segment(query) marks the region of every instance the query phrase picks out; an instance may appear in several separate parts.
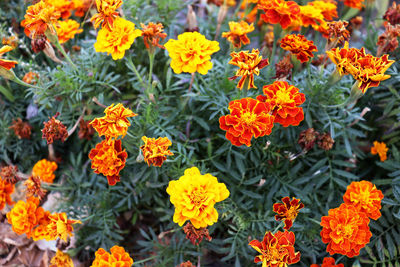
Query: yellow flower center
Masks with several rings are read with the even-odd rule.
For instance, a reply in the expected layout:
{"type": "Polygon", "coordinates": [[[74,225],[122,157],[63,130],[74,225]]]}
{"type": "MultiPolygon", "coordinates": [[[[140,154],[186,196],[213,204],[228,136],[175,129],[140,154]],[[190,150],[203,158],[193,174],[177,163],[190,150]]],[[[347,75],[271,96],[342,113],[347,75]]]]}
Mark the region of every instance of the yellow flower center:
{"type": "Polygon", "coordinates": [[[198,206],[207,198],[206,193],[205,191],[201,189],[196,189],[198,190],[193,191],[191,195],[189,196],[191,200],[192,204],[198,206]]]}
{"type": "Polygon", "coordinates": [[[354,228],[352,224],[350,222],[349,224],[343,225],[340,226],[337,231],[338,235],[339,237],[340,235],[343,239],[347,239],[351,237],[354,231],[354,228]]]}
{"type": "Polygon", "coordinates": [[[281,90],[276,92],[276,103],[280,105],[294,102],[294,99],[291,98],[290,93],[289,91],[281,90]]]}
{"type": "Polygon", "coordinates": [[[252,125],[256,120],[257,118],[257,114],[256,114],[249,112],[244,112],[246,113],[242,114],[241,119],[244,123],[248,125],[252,125]]]}
{"type": "Polygon", "coordinates": [[[298,212],[295,206],[292,206],[287,212],[286,216],[287,218],[288,219],[293,221],[297,216],[298,214],[298,212]]]}
{"type": "Polygon", "coordinates": [[[276,264],[282,262],[282,260],[283,256],[281,255],[283,251],[283,249],[279,250],[275,247],[271,247],[267,250],[263,252],[265,252],[264,256],[265,258],[263,259],[267,261],[265,262],[272,264],[276,264]]]}

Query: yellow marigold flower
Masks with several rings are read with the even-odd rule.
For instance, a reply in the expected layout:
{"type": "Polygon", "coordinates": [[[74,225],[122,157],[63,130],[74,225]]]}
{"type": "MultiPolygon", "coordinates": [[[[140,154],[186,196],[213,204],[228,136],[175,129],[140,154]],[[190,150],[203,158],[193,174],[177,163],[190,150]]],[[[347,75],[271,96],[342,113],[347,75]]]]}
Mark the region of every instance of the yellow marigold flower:
{"type": "Polygon", "coordinates": [[[338,17],[337,10],[337,5],[331,2],[325,1],[311,1],[313,2],[308,2],[307,5],[310,5],[320,10],[325,20],[333,20],[333,19],[338,17]]]}
{"type": "Polygon", "coordinates": [[[44,2],[48,5],[50,5],[54,7],[56,11],[60,12],[62,20],[63,19],[68,19],[71,15],[71,9],[72,11],[74,7],[74,3],[70,0],[41,0],[44,2]]]}
{"type": "Polygon", "coordinates": [[[47,226],[50,232],[53,237],[53,241],[59,238],[67,242],[68,237],[73,236],[73,228],[72,224],[77,224],[77,223],[81,224],[81,221],[77,220],[72,220],[68,219],[66,213],[54,213],[49,216],[50,222],[47,226]]]}
{"type": "Polygon", "coordinates": [[[47,159],[42,159],[35,164],[32,171],[32,175],[40,178],[41,181],[49,183],[53,183],[55,176],[54,172],[58,167],[56,162],[45,160],[47,159]]]}
{"type": "Polygon", "coordinates": [[[312,5],[308,5],[304,6],[300,6],[300,18],[303,27],[307,27],[311,25],[313,26],[317,26],[323,22],[324,21],[324,17],[321,10],[316,7],[312,5]]]}
{"type": "Polygon", "coordinates": [[[19,63],[17,61],[7,60],[1,58],[4,54],[13,50],[13,47],[7,45],[0,48],[0,68],[2,68],[8,70],[9,70],[15,67],[16,63],[17,64],[19,63]]]}
{"type": "Polygon", "coordinates": [[[67,253],[65,253],[58,249],[55,256],[51,259],[50,263],[50,267],[74,267],[73,261],[67,253]]]}
{"type": "Polygon", "coordinates": [[[303,63],[308,61],[310,58],[314,57],[313,52],[319,51],[317,49],[317,48],[311,40],[307,40],[303,35],[297,34],[289,34],[291,35],[287,35],[283,38],[282,38],[280,46],[285,50],[289,51],[296,56],[299,61],[303,63]]]}
{"type": "Polygon", "coordinates": [[[168,138],[168,137],[150,138],[143,136],[142,139],[144,143],[140,148],[142,151],[144,157],[144,161],[149,165],[147,166],[153,165],[159,167],[161,167],[164,161],[166,160],[167,156],[172,156],[173,154],[169,149],[168,151],[168,147],[172,145],[172,143],[168,138]]]}
{"type": "Polygon", "coordinates": [[[227,198],[230,194],[224,183],[218,183],[217,178],[209,174],[202,175],[197,167],[193,167],[185,170],[184,175],[179,178],[179,180],[169,182],[169,186],[166,190],[170,197],[170,201],[175,207],[175,212],[172,220],[182,226],[186,220],[190,220],[195,228],[199,228],[206,227],[215,223],[218,219],[218,212],[214,207],[215,203],[222,201],[227,198]]]}
{"type": "Polygon", "coordinates": [[[268,59],[263,59],[259,54],[259,49],[253,49],[251,53],[248,51],[232,52],[231,55],[232,59],[228,63],[234,65],[240,68],[236,72],[235,76],[228,78],[231,80],[241,77],[240,81],[238,83],[236,87],[242,89],[247,82],[247,89],[254,88],[258,88],[254,84],[254,74],[258,76],[260,72],[260,69],[264,68],[265,66],[269,65],[268,59]]]}
{"type": "Polygon", "coordinates": [[[210,41],[205,38],[205,36],[197,32],[186,32],[179,35],[177,40],[171,39],[165,44],[165,48],[167,49],[172,60],[171,63],[171,67],[174,72],[178,74],[184,72],[189,73],[193,73],[198,72],[204,75],[211,69],[213,65],[210,60],[212,54],[220,50],[219,43],[216,41],[210,41]]]}
{"type": "Polygon", "coordinates": [[[344,5],[348,6],[349,7],[361,10],[365,5],[363,4],[364,0],[342,0],[340,1],[344,1],[344,5]]]}
{"type": "Polygon", "coordinates": [[[385,143],[383,142],[374,141],[373,145],[375,146],[371,147],[371,154],[375,155],[378,154],[379,154],[380,158],[380,161],[384,162],[387,158],[387,153],[388,149],[385,143]]]}
{"type": "Polygon", "coordinates": [[[137,37],[141,36],[142,32],[141,30],[135,28],[135,24],[131,22],[120,17],[117,17],[114,22],[113,28],[111,30],[105,27],[101,29],[98,33],[97,40],[94,45],[96,52],[106,52],[108,56],[111,53],[113,60],[121,59],[125,56],[125,51],[129,49],[134,41],[137,37]]]}
{"type": "Polygon", "coordinates": [[[123,247],[118,246],[114,245],[110,250],[111,253],[109,253],[102,248],[100,248],[96,251],[95,255],[95,259],[92,264],[91,267],[109,267],[107,266],[129,267],[133,264],[133,260],[125,250],[123,247]]]}
{"type": "Polygon", "coordinates": [[[99,136],[103,136],[103,135],[107,138],[116,138],[119,136],[125,137],[128,128],[131,124],[127,118],[137,116],[137,115],[128,108],[125,108],[120,102],[116,105],[112,104],[104,110],[105,116],[98,118],[96,118],[90,122],[94,129],[98,132],[99,136]]]}
{"type": "Polygon", "coordinates": [[[91,21],[94,25],[95,28],[98,28],[101,24],[103,28],[106,28],[110,30],[113,28],[114,24],[114,20],[118,17],[119,17],[119,13],[115,11],[122,5],[123,1],[121,0],[96,0],[96,4],[98,12],[98,13],[94,15],[91,19],[91,21]]]}
{"type": "Polygon", "coordinates": [[[25,28],[24,33],[29,37],[35,40],[37,36],[39,37],[44,35],[45,31],[48,29],[53,33],[55,33],[52,24],[55,24],[61,15],[61,13],[55,9],[55,7],[44,2],[45,1],[41,1],[33,5],[29,6],[24,17],[26,18],[21,22],[21,26],[25,28]]]}
{"type": "Polygon", "coordinates": [[[14,203],[11,198],[11,194],[13,193],[14,189],[14,184],[10,183],[9,183],[0,176],[0,212],[5,206],[5,204],[11,205],[15,204],[14,203]]]}
{"type": "Polygon", "coordinates": [[[80,24],[74,20],[70,19],[64,21],[60,21],[57,26],[56,24],[56,29],[60,44],[67,42],[69,40],[74,38],[75,34],[78,34],[84,31],[82,30],[84,29],[80,29],[80,24]]]}
{"type": "Polygon", "coordinates": [[[249,25],[246,21],[242,21],[238,22],[230,21],[229,24],[230,30],[231,31],[222,33],[222,37],[226,38],[236,47],[240,48],[242,44],[245,45],[250,44],[250,40],[247,35],[247,33],[254,31],[254,27],[252,23],[249,25]]]}

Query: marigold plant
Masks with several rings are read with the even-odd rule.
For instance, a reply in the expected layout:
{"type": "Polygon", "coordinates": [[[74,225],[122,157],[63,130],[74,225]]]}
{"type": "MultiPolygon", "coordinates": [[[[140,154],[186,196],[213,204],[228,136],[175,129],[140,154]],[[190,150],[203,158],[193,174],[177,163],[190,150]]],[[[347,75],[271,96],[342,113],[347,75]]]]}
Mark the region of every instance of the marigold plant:
{"type": "Polygon", "coordinates": [[[24,122],[21,118],[16,118],[18,119],[13,119],[12,124],[12,125],[8,128],[13,130],[16,136],[20,139],[30,139],[31,135],[32,127],[28,122],[24,122]]]}
{"type": "Polygon", "coordinates": [[[55,140],[59,140],[63,143],[68,137],[68,132],[66,126],[59,120],[57,118],[59,115],[58,111],[57,113],[46,122],[43,122],[44,126],[42,130],[42,138],[47,140],[47,144],[52,144],[55,140]]]}
{"type": "Polygon", "coordinates": [[[69,40],[74,38],[76,34],[83,32],[83,29],[80,29],[80,25],[77,21],[70,19],[63,21],[59,21],[57,25],[56,26],[56,30],[59,40],[61,44],[66,42],[69,40]]]}
{"type": "Polygon", "coordinates": [[[101,248],[98,249],[95,254],[95,259],[92,263],[91,267],[117,266],[120,267],[129,267],[133,264],[133,260],[123,247],[118,246],[114,245],[110,250],[111,253],[110,253],[101,248]]]}
{"type": "Polygon", "coordinates": [[[352,8],[361,10],[365,5],[363,4],[364,0],[342,0],[340,1],[344,1],[344,5],[345,5],[352,8]]]}
{"type": "Polygon", "coordinates": [[[222,33],[222,37],[227,38],[228,41],[232,43],[234,47],[240,48],[243,45],[241,44],[245,45],[250,44],[250,40],[247,35],[249,33],[255,30],[253,24],[248,24],[247,22],[243,21],[238,22],[230,21],[229,24],[230,31],[222,33]]]}
{"type": "Polygon", "coordinates": [[[278,214],[274,216],[277,221],[284,221],[285,226],[284,227],[285,230],[289,230],[292,226],[293,222],[296,218],[298,214],[300,209],[304,208],[304,204],[300,202],[300,200],[293,197],[291,201],[289,197],[285,197],[281,199],[283,203],[275,203],[273,206],[273,211],[277,213],[278,214]]]}
{"type": "Polygon", "coordinates": [[[259,0],[258,3],[258,9],[262,9],[265,13],[260,16],[266,23],[277,24],[279,23],[282,27],[284,29],[288,28],[292,23],[293,21],[297,20],[298,16],[300,12],[300,8],[298,4],[293,1],[277,0],[259,0]]]}
{"type": "Polygon", "coordinates": [[[65,253],[58,249],[56,253],[50,261],[50,267],[74,267],[73,261],[69,255],[70,254],[65,253]]]}
{"type": "Polygon", "coordinates": [[[140,148],[143,154],[144,160],[148,165],[148,166],[152,165],[157,167],[161,167],[164,161],[166,160],[167,156],[171,156],[174,154],[168,149],[172,144],[172,142],[166,137],[160,137],[156,139],[154,138],[149,138],[143,135],[142,140],[145,143],[140,148]]]}
{"type": "Polygon", "coordinates": [[[164,46],[163,46],[159,43],[161,39],[164,40],[167,36],[167,34],[163,32],[163,25],[160,23],[154,24],[156,23],[150,22],[146,25],[142,23],[141,22],[142,34],[144,42],[144,43],[147,49],[150,49],[150,47],[155,47],[164,48],[164,46]]]}
{"type": "Polygon", "coordinates": [[[17,64],[19,63],[17,61],[1,59],[4,54],[13,50],[13,47],[7,45],[0,48],[0,68],[7,69],[5,70],[10,70],[15,67],[16,63],[17,64]]]}
{"type": "Polygon", "coordinates": [[[335,259],[331,257],[325,257],[323,260],[323,261],[322,265],[314,264],[313,264],[309,267],[343,267],[345,266],[341,263],[336,265],[335,263],[335,259]]]}
{"type": "Polygon", "coordinates": [[[287,35],[281,40],[280,45],[282,49],[289,51],[294,55],[295,55],[300,62],[306,62],[315,55],[312,53],[318,51],[316,46],[314,45],[313,41],[307,40],[303,35],[297,34],[289,34],[291,35],[287,35]]]}
{"type": "Polygon", "coordinates": [[[229,192],[224,183],[219,183],[217,178],[208,173],[203,175],[202,175],[197,167],[193,167],[185,170],[184,175],[179,178],[179,180],[170,181],[166,190],[170,197],[170,201],[175,207],[175,212],[173,217],[173,221],[181,226],[189,219],[195,228],[200,228],[212,225],[218,221],[218,213],[214,206],[217,202],[222,201],[229,197],[229,192]]]}
{"type": "Polygon", "coordinates": [[[387,158],[387,153],[388,149],[385,143],[383,142],[374,141],[373,144],[374,144],[371,148],[371,154],[374,155],[378,154],[380,158],[380,161],[384,162],[387,158]]]}
{"type": "Polygon", "coordinates": [[[40,178],[41,181],[48,183],[53,183],[55,176],[54,172],[56,171],[58,167],[57,163],[52,161],[48,161],[47,159],[43,159],[39,161],[33,166],[32,173],[32,175],[40,178]]]}
{"type": "Polygon", "coordinates": [[[102,27],[107,29],[110,30],[114,27],[114,23],[117,17],[118,19],[119,15],[119,14],[116,10],[123,4],[123,0],[96,0],[96,5],[98,13],[96,14],[90,19],[93,24],[95,28],[97,28],[101,25],[102,27]]]}
{"type": "Polygon", "coordinates": [[[14,184],[9,183],[4,179],[0,175],[0,211],[4,208],[6,204],[11,205],[15,204],[14,203],[11,198],[11,195],[14,191],[14,184]]]}

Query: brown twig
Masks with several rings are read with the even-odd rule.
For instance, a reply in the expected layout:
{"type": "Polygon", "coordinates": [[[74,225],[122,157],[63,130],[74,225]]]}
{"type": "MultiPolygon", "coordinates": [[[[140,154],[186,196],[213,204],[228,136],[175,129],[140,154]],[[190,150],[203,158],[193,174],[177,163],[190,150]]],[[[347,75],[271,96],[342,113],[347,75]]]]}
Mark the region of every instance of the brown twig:
{"type": "Polygon", "coordinates": [[[195,77],[195,73],[194,71],[191,75],[193,76],[191,76],[190,85],[188,91],[190,93],[192,89],[192,87],[195,77]]]}
{"type": "Polygon", "coordinates": [[[82,112],[75,124],[69,131],[68,129],[68,137],[72,135],[76,129],[79,123],[83,117],[86,111],[86,107],[84,107],[82,112]]]}
{"type": "Polygon", "coordinates": [[[56,161],[55,152],[53,144],[48,144],[49,158],[50,161],[56,161]]]}
{"type": "Polygon", "coordinates": [[[100,106],[104,108],[107,108],[107,106],[103,105],[105,104],[100,103],[98,99],[95,97],[93,97],[92,100],[93,102],[100,106]]]}

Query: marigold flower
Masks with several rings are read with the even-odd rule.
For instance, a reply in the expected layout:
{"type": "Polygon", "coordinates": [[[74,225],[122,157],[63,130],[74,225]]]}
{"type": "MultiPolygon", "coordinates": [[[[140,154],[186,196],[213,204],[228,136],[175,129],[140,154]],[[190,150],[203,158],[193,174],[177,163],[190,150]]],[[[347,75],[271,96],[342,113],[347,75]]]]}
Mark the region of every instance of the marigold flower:
{"type": "Polygon", "coordinates": [[[212,239],[207,228],[200,228],[198,229],[194,227],[191,223],[192,222],[188,222],[183,228],[184,232],[186,235],[186,239],[190,240],[190,242],[194,245],[199,245],[202,241],[204,239],[208,239],[206,240],[211,241],[212,239]]]}
{"type": "Polygon", "coordinates": [[[385,32],[381,34],[378,38],[378,42],[377,43],[378,48],[377,55],[381,55],[382,53],[386,53],[395,51],[398,47],[399,45],[398,38],[400,35],[400,24],[395,26],[391,25],[392,24],[388,24],[386,25],[385,26],[385,32]]]}
{"type": "Polygon", "coordinates": [[[345,5],[352,8],[361,10],[365,5],[363,4],[364,0],[342,0],[340,1],[344,1],[344,5],[345,5]]]}
{"type": "Polygon", "coordinates": [[[148,164],[148,166],[152,165],[157,167],[161,167],[164,161],[166,160],[167,156],[172,156],[173,154],[169,149],[168,151],[168,147],[172,145],[172,142],[166,137],[160,137],[156,139],[154,138],[149,138],[143,135],[142,139],[144,143],[140,148],[142,151],[144,157],[144,161],[148,164]]]}
{"type": "Polygon", "coordinates": [[[110,250],[111,253],[109,253],[102,248],[100,248],[96,251],[95,255],[95,259],[92,263],[91,267],[117,266],[120,267],[129,267],[133,264],[133,260],[125,250],[123,247],[115,246],[113,246],[110,250]]]}
{"type": "Polygon", "coordinates": [[[264,95],[257,96],[257,100],[270,103],[272,112],[272,114],[275,118],[274,122],[279,123],[284,127],[288,127],[289,125],[296,126],[304,119],[304,115],[303,108],[298,106],[305,102],[305,95],[302,93],[300,93],[298,88],[292,85],[290,85],[285,81],[275,81],[273,84],[264,86],[263,91],[264,95]]]}
{"type": "Polygon", "coordinates": [[[254,31],[254,28],[253,24],[248,24],[247,22],[243,21],[238,22],[230,21],[229,24],[230,30],[231,31],[222,33],[222,37],[225,38],[234,45],[234,47],[240,48],[242,44],[245,45],[250,44],[250,40],[247,36],[247,33],[254,31]]]}
{"type": "Polygon", "coordinates": [[[29,71],[31,72],[26,73],[23,78],[23,81],[26,83],[35,85],[35,83],[36,85],[39,78],[39,74],[34,72],[29,71]]]}
{"type": "Polygon", "coordinates": [[[65,20],[66,19],[68,19],[71,15],[71,9],[72,11],[74,7],[74,3],[70,0],[40,0],[46,3],[48,5],[50,5],[54,7],[56,11],[60,12],[61,18],[65,20]]]}
{"type": "Polygon", "coordinates": [[[84,17],[86,12],[88,11],[93,4],[94,2],[94,0],[72,0],[74,7],[75,13],[73,14],[77,17],[84,17]]]}
{"type": "Polygon", "coordinates": [[[18,174],[18,167],[16,166],[10,165],[8,166],[2,167],[0,171],[0,177],[6,181],[7,183],[14,184],[20,180],[20,179],[17,174],[18,174]]]}
{"type": "Polygon", "coordinates": [[[295,252],[294,246],[295,240],[295,236],[293,232],[285,231],[283,232],[279,231],[274,234],[270,232],[266,232],[262,242],[256,240],[252,240],[249,244],[251,247],[261,254],[255,257],[254,260],[255,263],[262,262],[263,267],[276,267],[287,266],[296,263],[300,261],[300,252],[295,252]]]}
{"type": "Polygon", "coordinates": [[[114,23],[117,17],[118,18],[119,17],[119,13],[115,11],[122,5],[123,1],[121,0],[96,0],[96,4],[98,13],[96,14],[90,19],[93,24],[95,29],[97,29],[100,25],[101,24],[103,28],[110,30],[114,27],[114,23]]]}
{"type": "MultiPolygon", "coordinates": [[[[216,5],[217,6],[222,6],[224,4],[225,0],[207,0],[207,3],[212,3],[216,5]]],[[[236,4],[236,0],[226,0],[226,5],[229,6],[235,6],[236,4]]]]}
{"type": "Polygon", "coordinates": [[[159,44],[161,38],[163,41],[167,36],[167,34],[163,32],[163,25],[160,23],[154,24],[156,23],[150,22],[146,25],[142,23],[141,22],[143,40],[145,45],[147,49],[150,49],[150,45],[152,47],[158,47],[164,49],[165,49],[164,46],[163,46],[159,44]]]}
{"type": "Polygon", "coordinates": [[[56,162],[45,160],[47,159],[42,159],[35,164],[32,170],[32,175],[40,178],[41,181],[48,183],[53,183],[55,176],[54,172],[56,171],[58,167],[56,162]]]}
{"type": "Polygon", "coordinates": [[[58,111],[51,119],[50,117],[48,122],[43,122],[44,126],[45,127],[41,130],[42,132],[42,139],[46,139],[47,140],[47,144],[51,144],[56,140],[61,140],[61,142],[64,142],[67,137],[68,139],[68,133],[67,129],[63,123],[60,120],[56,119],[60,114],[58,111]]]}
{"type": "Polygon", "coordinates": [[[21,26],[25,28],[24,33],[29,37],[33,39],[44,35],[45,31],[49,29],[52,33],[56,33],[55,32],[52,25],[57,23],[57,20],[60,18],[61,14],[58,10],[56,10],[54,6],[47,3],[41,0],[37,3],[28,7],[25,15],[25,19],[21,22],[21,26]]]}
{"type": "Polygon", "coordinates": [[[388,149],[385,143],[383,142],[374,141],[373,145],[375,146],[371,147],[371,154],[374,155],[379,154],[380,158],[380,159],[382,162],[386,160],[387,158],[387,153],[388,149]]]}
{"type": "Polygon", "coordinates": [[[95,173],[100,174],[100,173],[107,177],[108,184],[112,186],[120,181],[119,172],[125,167],[125,163],[128,155],[126,151],[122,149],[121,140],[107,139],[109,140],[103,140],[101,143],[97,144],[95,148],[90,151],[89,157],[92,161],[91,167],[95,173]]]}
{"type": "Polygon", "coordinates": [[[32,39],[31,42],[31,46],[34,53],[38,53],[42,51],[46,48],[47,40],[47,39],[44,35],[42,36],[36,37],[36,39],[32,39]]]}
{"type": "Polygon", "coordinates": [[[318,137],[318,141],[317,143],[318,147],[322,149],[327,151],[332,149],[333,145],[335,141],[334,140],[331,136],[330,133],[324,133],[318,137]]]}
{"type": "Polygon", "coordinates": [[[400,24],[400,4],[398,4],[394,1],[392,4],[392,6],[388,8],[383,17],[386,20],[392,25],[394,26],[398,24],[400,24]]]}
{"type": "Polygon", "coordinates": [[[17,118],[15,121],[13,118],[12,125],[8,128],[13,130],[16,136],[20,139],[30,139],[32,127],[28,122],[23,122],[21,118],[17,118]]]}
{"type": "Polygon", "coordinates": [[[261,18],[267,23],[275,24],[279,23],[282,27],[284,29],[288,28],[292,23],[292,22],[296,20],[300,12],[300,8],[298,4],[293,1],[277,0],[259,0],[257,8],[263,10],[265,14],[261,14],[261,18]]]}
{"type": "Polygon", "coordinates": [[[16,61],[10,60],[6,60],[1,58],[4,54],[13,50],[13,47],[7,45],[0,48],[0,68],[7,69],[5,70],[10,70],[15,67],[16,63],[17,64],[19,63],[16,61]]]}
{"type": "Polygon", "coordinates": [[[274,79],[284,79],[287,77],[291,80],[292,70],[294,66],[291,62],[290,55],[286,56],[281,60],[275,64],[276,73],[274,79]]]}
{"type": "Polygon", "coordinates": [[[205,36],[197,32],[186,32],[179,35],[177,40],[171,39],[165,44],[165,47],[168,51],[169,55],[172,59],[171,63],[171,67],[175,73],[179,74],[183,72],[192,73],[198,72],[203,75],[207,74],[213,65],[210,60],[212,54],[220,50],[219,43],[216,41],[210,41],[205,38],[205,36]]]}
{"type": "Polygon", "coordinates": [[[190,262],[191,261],[187,261],[182,263],[177,265],[176,267],[197,267],[190,262]]]}
{"type": "Polygon", "coordinates": [[[253,49],[251,53],[248,51],[232,52],[231,55],[232,59],[228,63],[234,65],[240,68],[236,72],[235,76],[228,78],[231,80],[241,77],[240,81],[238,82],[237,87],[241,90],[247,83],[247,89],[254,88],[258,88],[254,84],[254,74],[258,76],[260,72],[260,69],[264,68],[265,66],[269,65],[268,59],[263,59],[259,54],[259,49],[253,49]]]}
{"type": "Polygon", "coordinates": [[[73,224],[77,224],[77,223],[81,224],[81,221],[68,219],[66,213],[56,213],[49,215],[50,222],[47,226],[48,231],[49,231],[52,238],[51,240],[55,240],[59,238],[66,242],[69,237],[73,235],[73,224]]]}
{"type": "Polygon", "coordinates": [[[135,24],[131,22],[120,17],[117,17],[114,22],[111,31],[109,28],[103,27],[98,33],[97,40],[94,45],[96,52],[106,52],[108,56],[111,53],[113,60],[121,59],[125,56],[125,51],[129,49],[134,41],[137,37],[141,36],[142,32],[141,30],[135,28],[135,24]]]}
{"type": "Polygon", "coordinates": [[[314,57],[313,53],[311,52],[315,52],[318,51],[317,48],[311,40],[307,40],[303,35],[297,34],[290,34],[281,39],[280,46],[285,50],[289,51],[296,56],[298,60],[303,63],[308,61],[310,58],[314,57]]]}
{"type": "Polygon", "coordinates": [[[41,200],[44,198],[45,194],[47,191],[41,188],[41,181],[39,177],[31,175],[24,183],[25,187],[26,185],[26,189],[27,193],[26,194],[27,198],[34,196],[37,197],[41,200]]]}
{"type": "Polygon", "coordinates": [[[90,121],[86,121],[83,119],[81,119],[79,123],[79,128],[78,137],[81,139],[91,140],[95,132],[95,130],[90,123],[92,122],[90,121]]]}
{"type": "Polygon", "coordinates": [[[270,103],[266,103],[250,98],[242,98],[244,99],[234,100],[229,103],[229,110],[231,114],[220,117],[219,121],[221,129],[227,131],[225,136],[234,146],[240,146],[244,144],[247,146],[251,146],[251,140],[253,136],[256,138],[271,134],[274,121],[274,116],[269,114],[271,111],[271,107],[270,103]]]}
{"type": "Polygon", "coordinates": [[[59,21],[58,25],[56,25],[56,29],[60,44],[61,43],[62,44],[66,42],[71,39],[73,39],[75,35],[80,33],[83,32],[83,29],[80,29],[80,24],[74,20],[70,19],[63,21],[59,21]]]}
{"type": "Polygon", "coordinates": [[[321,266],[317,264],[313,264],[309,267],[344,267],[344,265],[343,264],[339,264],[335,265],[335,259],[331,257],[325,257],[323,260],[323,262],[321,266]]]}
{"type": "Polygon", "coordinates": [[[284,229],[288,230],[292,227],[293,223],[293,222],[296,218],[298,214],[300,209],[304,208],[304,204],[300,202],[300,199],[297,199],[293,197],[291,201],[289,197],[285,197],[281,199],[283,203],[275,203],[273,206],[273,211],[277,213],[277,215],[275,215],[275,220],[279,221],[283,220],[285,224],[284,229]]]}
{"type": "Polygon", "coordinates": [[[382,191],[377,189],[375,185],[368,181],[363,180],[358,182],[352,182],[347,188],[347,190],[343,197],[344,202],[352,205],[356,207],[360,212],[364,212],[368,217],[376,221],[381,215],[380,211],[381,207],[381,201],[384,197],[382,191]]]}
{"type": "Polygon", "coordinates": [[[312,128],[308,128],[308,129],[302,131],[299,136],[298,143],[303,149],[307,150],[307,151],[312,149],[319,136],[319,133],[312,128]]]}
{"type": "Polygon", "coordinates": [[[0,178],[0,212],[5,206],[5,204],[11,205],[15,204],[14,203],[11,198],[11,195],[14,191],[14,184],[7,182],[1,175],[0,178]]]}
{"type": "Polygon", "coordinates": [[[372,235],[368,226],[369,220],[366,214],[358,211],[358,210],[354,205],[343,203],[338,208],[330,209],[327,216],[322,216],[320,224],[323,228],[321,232],[321,237],[323,242],[328,244],[327,247],[327,251],[332,255],[337,253],[351,257],[359,255],[360,249],[370,242],[369,241],[372,235]]]}
{"type": "Polygon", "coordinates": [[[128,108],[125,108],[120,102],[116,105],[112,104],[104,110],[105,116],[98,118],[96,118],[90,122],[94,129],[98,132],[99,136],[103,136],[103,135],[107,138],[117,138],[120,136],[124,137],[126,135],[128,127],[131,125],[127,118],[137,116],[137,115],[128,108]]]}
{"type": "Polygon", "coordinates": [[[214,207],[215,203],[222,201],[227,198],[230,194],[224,183],[219,183],[216,177],[209,174],[202,175],[197,167],[193,167],[185,170],[184,175],[178,179],[180,180],[170,181],[167,189],[166,190],[170,197],[170,201],[175,207],[175,212],[172,220],[182,226],[186,220],[190,220],[194,227],[198,229],[212,225],[218,220],[218,212],[214,207]]]}
{"type": "Polygon", "coordinates": [[[58,249],[55,255],[51,260],[50,263],[50,267],[74,267],[73,261],[67,253],[65,253],[58,249]]]}
{"type": "Polygon", "coordinates": [[[300,10],[299,17],[301,22],[301,26],[306,27],[312,26],[318,28],[319,25],[325,23],[323,13],[322,15],[322,10],[313,5],[306,5],[304,6],[299,6],[300,10]]]}
{"type": "Polygon", "coordinates": [[[335,44],[341,45],[346,41],[348,41],[350,37],[350,33],[347,29],[348,23],[347,21],[331,21],[333,22],[328,22],[328,26],[329,42],[334,44],[335,47],[337,45],[335,44]]]}
{"type": "Polygon", "coordinates": [[[310,5],[320,10],[325,20],[333,20],[333,19],[338,17],[337,10],[337,5],[331,2],[325,1],[321,0],[323,1],[316,1],[308,2],[307,5],[310,5]]]}
{"type": "Polygon", "coordinates": [[[3,45],[7,45],[13,47],[14,49],[17,48],[18,44],[19,41],[17,36],[13,35],[8,37],[3,37],[2,39],[2,43],[3,45]]]}

